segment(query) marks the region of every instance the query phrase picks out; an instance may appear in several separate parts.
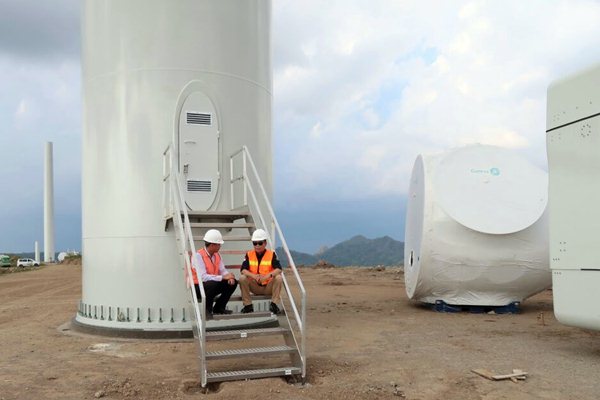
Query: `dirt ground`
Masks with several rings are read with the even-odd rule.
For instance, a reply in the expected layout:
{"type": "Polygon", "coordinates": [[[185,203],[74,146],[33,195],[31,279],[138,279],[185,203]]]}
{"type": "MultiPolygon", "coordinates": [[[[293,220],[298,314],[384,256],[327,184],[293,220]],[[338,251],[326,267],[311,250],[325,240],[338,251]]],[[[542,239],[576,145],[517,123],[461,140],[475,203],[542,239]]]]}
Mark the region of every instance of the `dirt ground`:
{"type": "Polygon", "coordinates": [[[0,275],[0,399],[215,399],[412,399],[596,399],[600,397],[600,333],[564,326],[553,317],[551,291],[546,291],[526,301],[518,315],[436,313],[409,301],[406,297],[402,272],[396,268],[381,270],[365,268],[305,268],[300,271],[309,295],[308,328],[308,383],[304,385],[277,378],[240,382],[227,382],[214,386],[210,393],[201,393],[193,341],[121,340],[77,334],[59,329],[74,316],[81,289],[81,266],[60,265],[0,275]],[[489,381],[471,372],[475,368],[485,368],[501,374],[520,368],[530,374],[526,381],[489,381]]]}

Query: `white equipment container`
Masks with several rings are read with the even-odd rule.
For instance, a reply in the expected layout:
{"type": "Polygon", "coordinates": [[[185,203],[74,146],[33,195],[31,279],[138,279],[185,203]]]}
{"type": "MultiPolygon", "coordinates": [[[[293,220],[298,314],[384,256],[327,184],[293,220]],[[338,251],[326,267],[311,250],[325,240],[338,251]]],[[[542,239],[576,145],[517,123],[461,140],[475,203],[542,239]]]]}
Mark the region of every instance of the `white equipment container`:
{"type": "Polygon", "coordinates": [[[600,63],[593,67],[550,85],[547,102],[547,147],[549,167],[550,259],[553,281],[554,311],[558,320],[564,324],[591,329],[600,330],[600,309],[598,305],[600,298],[600,222],[600,63]]]}
{"type": "MultiPolygon", "coordinates": [[[[194,210],[229,210],[229,155],[246,145],[250,149],[269,197],[272,189],[271,119],[272,79],[270,45],[270,2],[266,0],[173,0],[87,0],[84,4],[82,23],[83,90],[84,94],[82,156],[83,281],[81,306],[84,311],[76,316],[78,322],[96,327],[162,331],[191,329],[187,294],[173,231],[166,231],[163,216],[163,152],[171,142],[186,184],[186,202],[194,210]]],[[[237,265],[241,263],[243,255],[237,255],[237,265]]]]}
{"type": "Polygon", "coordinates": [[[413,167],[407,208],[404,263],[406,290],[409,298],[426,303],[441,301],[454,305],[502,306],[520,301],[550,286],[551,276],[548,266],[548,249],[546,208],[547,200],[547,174],[510,151],[492,146],[475,145],[449,151],[438,155],[418,156],[413,167]]]}

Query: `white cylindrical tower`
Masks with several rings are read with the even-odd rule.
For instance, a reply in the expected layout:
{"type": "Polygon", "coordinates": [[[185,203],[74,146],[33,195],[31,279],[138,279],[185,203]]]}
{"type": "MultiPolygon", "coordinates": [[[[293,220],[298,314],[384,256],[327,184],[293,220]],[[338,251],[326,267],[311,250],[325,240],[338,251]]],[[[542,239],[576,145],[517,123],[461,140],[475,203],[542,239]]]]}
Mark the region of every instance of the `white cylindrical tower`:
{"type": "Polygon", "coordinates": [[[40,262],[40,258],[39,249],[38,241],[35,241],[34,246],[35,261],[39,263],[40,262]]]}
{"type": "Polygon", "coordinates": [[[191,328],[184,277],[173,231],[166,231],[163,215],[163,151],[172,143],[178,166],[188,182],[186,200],[191,208],[198,210],[229,210],[229,155],[246,145],[252,154],[270,197],[271,193],[271,111],[272,85],[270,35],[271,3],[267,0],[187,0],[175,1],[153,0],[87,0],[84,5],[82,54],[83,64],[82,219],[83,278],[81,310],[76,318],[79,323],[98,327],[141,330],[187,330],[191,328]],[[199,187],[203,193],[192,191],[199,187]]]}
{"type": "Polygon", "coordinates": [[[433,156],[419,156],[415,162],[410,183],[405,236],[405,273],[406,291],[409,298],[427,303],[443,302],[455,305],[502,306],[522,300],[550,286],[551,278],[548,261],[547,174],[512,152],[498,147],[477,145],[457,149],[433,156]]]}
{"type": "Polygon", "coordinates": [[[54,256],[54,214],[53,189],[53,146],[52,142],[47,142],[45,148],[44,188],[44,262],[53,262],[55,257],[54,256]]]}

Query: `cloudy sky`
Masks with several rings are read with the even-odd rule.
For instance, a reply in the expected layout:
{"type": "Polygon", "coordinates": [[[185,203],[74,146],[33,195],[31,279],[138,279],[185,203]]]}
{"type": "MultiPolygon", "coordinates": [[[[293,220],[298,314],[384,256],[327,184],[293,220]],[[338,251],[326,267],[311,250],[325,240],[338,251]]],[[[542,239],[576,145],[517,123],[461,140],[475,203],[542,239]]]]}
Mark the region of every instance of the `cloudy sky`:
{"type": "MultiPolygon", "coordinates": [[[[372,238],[387,235],[402,241],[408,181],[415,156],[472,143],[494,144],[514,149],[545,169],[545,106],[547,85],[554,80],[600,61],[600,1],[582,0],[435,1],[375,0],[273,0],[274,138],[275,207],[291,248],[314,253],[321,245],[331,245],[360,233],[372,238]]],[[[81,110],[79,0],[0,0],[0,179],[2,186],[0,204],[0,252],[32,251],[35,239],[43,246],[43,143],[54,141],[56,250],[81,248],[80,183],[81,110]]]]}

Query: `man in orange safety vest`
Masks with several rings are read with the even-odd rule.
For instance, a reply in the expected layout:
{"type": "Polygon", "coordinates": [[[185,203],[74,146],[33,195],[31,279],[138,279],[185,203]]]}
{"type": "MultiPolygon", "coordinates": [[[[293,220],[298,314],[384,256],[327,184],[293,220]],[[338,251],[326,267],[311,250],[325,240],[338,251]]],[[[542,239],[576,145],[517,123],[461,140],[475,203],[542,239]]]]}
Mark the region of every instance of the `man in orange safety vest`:
{"type": "Polygon", "coordinates": [[[274,251],[266,249],[268,235],[263,229],[257,229],[252,236],[253,250],[247,252],[245,259],[242,264],[239,282],[244,306],[241,311],[243,313],[250,313],[254,311],[251,297],[251,293],[258,295],[271,295],[270,311],[274,314],[279,314],[280,310],[277,304],[280,302],[280,294],[283,280],[282,273],[282,267],[274,251]]]}
{"type": "Polygon", "coordinates": [[[209,319],[214,314],[232,314],[231,310],[226,309],[226,305],[237,286],[237,282],[233,274],[226,269],[219,253],[220,247],[224,243],[221,233],[215,229],[209,229],[203,237],[205,243],[205,247],[199,250],[193,259],[194,272],[193,275],[196,292],[199,302],[201,297],[199,287],[198,276],[201,279],[205,293],[206,299],[206,312],[209,319]],[[216,301],[213,299],[220,294],[216,301]]]}

